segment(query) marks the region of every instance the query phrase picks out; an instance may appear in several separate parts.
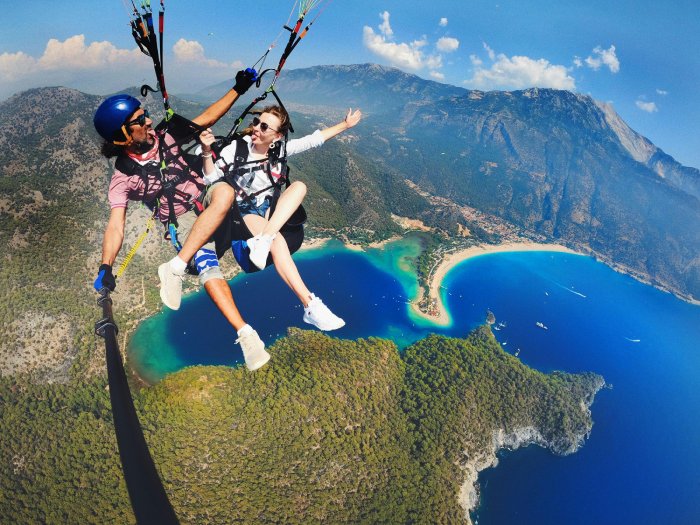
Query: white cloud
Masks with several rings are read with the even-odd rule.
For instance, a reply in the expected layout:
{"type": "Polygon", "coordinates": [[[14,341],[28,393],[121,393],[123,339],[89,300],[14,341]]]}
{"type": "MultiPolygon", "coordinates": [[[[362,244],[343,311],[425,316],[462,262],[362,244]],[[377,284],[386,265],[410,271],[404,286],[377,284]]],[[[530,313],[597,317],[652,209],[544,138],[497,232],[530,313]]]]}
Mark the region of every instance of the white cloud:
{"type": "MultiPolygon", "coordinates": [[[[450,37],[443,37],[437,40],[433,49],[426,36],[410,42],[401,42],[394,39],[395,34],[390,22],[390,14],[387,10],[379,14],[381,21],[376,30],[369,26],[363,26],[363,43],[368,50],[387,61],[393,66],[416,72],[426,68],[433,78],[444,79],[444,74],[436,71],[443,67],[443,54],[457,51],[460,43],[458,39],[450,37]]],[[[441,25],[443,20],[447,24],[447,18],[442,18],[441,25]]]]}
{"type": "Polygon", "coordinates": [[[490,60],[493,61],[496,59],[496,55],[494,50],[492,49],[491,49],[484,41],[483,46],[486,51],[488,55],[490,60]]]}
{"type": "Polygon", "coordinates": [[[132,49],[120,49],[108,41],[86,43],[84,35],[75,35],[63,41],[56,39],[49,39],[41,56],[34,57],[22,52],[0,54],[0,100],[14,93],[34,87],[57,85],[72,87],[94,93],[104,93],[122,88],[130,82],[135,84],[146,78],[149,70],[153,73],[149,61],[136,47],[132,49]]]}
{"type": "Polygon", "coordinates": [[[38,73],[58,71],[64,72],[94,70],[106,67],[133,66],[137,65],[141,59],[141,52],[137,49],[128,50],[116,48],[113,44],[107,41],[99,42],[94,42],[86,47],[84,35],[75,35],[62,42],[56,39],[49,40],[42,56],[37,59],[22,52],[12,54],[4,52],[0,57],[0,79],[8,81],[15,81],[38,73]]]}
{"type": "Polygon", "coordinates": [[[378,26],[382,34],[388,38],[393,38],[393,31],[390,25],[390,20],[389,22],[390,14],[388,11],[385,11],[379,15],[382,19],[382,23],[378,26]]]}
{"type": "Polygon", "coordinates": [[[603,65],[607,66],[612,73],[616,73],[619,72],[620,66],[620,62],[616,55],[616,49],[614,45],[612,45],[607,49],[602,49],[599,45],[593,49],[593,56],[588,56],[585,60],[586,65],[592,69],[597,71],[603,65]]]}
{"type": "Polygon", "coordinates": [[[405,43],[400,43],[388,42],[384,36],[375,33],[372,28],[365,26],[363,30],[363,40],[365,47],[375,54],[387,60],[392,64],[398,67],[402,67],[413,70],[419,70],[424,66],[421,48],[425,46],[426,41],[415,41],[409,44],[405,43]]]}
{"type": "Polygon", "coordinates": [[[657,105],[653,102],[647,102],[642,100],[638,100],[635,102],[637,107],[643,111],[650,113],[653,113],[658,111],[658,109],[657,105]]]}
{"type": "Polygon", "coordinates": [[[573,63],[576,68],[579,68],[583,66],[583,62],[580,57],[576,56],[575,56],[573,60],[573,63]]]}
{"type": "Polygon", "coordinates": [[[50,39],[42,56],[38,61],[39,68],[43,70],[62,69],[78,70],[97,69],[107,66],[125,66],[134,65],[141,61],[142,53],[137,49],[119,49],[108,41],[98,42],[92,42],[89,46],[85,46],[85,35],[76,35],[61,42],[55,39],[50,39]]]}
{"type": "Polygon", "coordinates": [[[453,52],[457,50],[459,46],[459,40],[455,38],[449,37],[442,37],[436,42],[436,47],[439,51],[448,53],[453,52]]]}
{"type": "Polygon", "coordinates": [[[22,52],[12,53],[4,53],[0,54],[0,80],[7,82],[16,80],[30,73],[36,69],[36,59],[22,52]]]}
{"type": "MultiPolygon", "coordinates": [[[[54,85],[62,85],[93,93],[105,93],[112,92],[130,85],[139,85],[146,82],[154,83],[152,61],[135,46],[131,49],[121,49],[107,41],[87,43],[84,35],[76,35],[63,40],[49,39],[41,56],[33,57],[21,51],[13,53],[0,53],[0,100],[16,92],[35,87],[54,85]]],[[[190,92],[232,77],[232,69],[242,67],[240,62],[229,64],[206,58],[203,47],[197,42],[182,39],[173,46],[174,60],[166,60],[168,85],[171,91],[173,87],[190,92]]]]}
{"type": "Polygon", "coordinates": [[[425,58],[424,63],[426,67],[432,70],[441,68],[443,66],[442,59],[442,55],[430,55],[425,58]]]}
{"type": "Polygon", "coordinates": [[[656,93],[662,96],[664,96],[668,95],[669,92],[666,90],[661,89],[657,88],[656,91],[656,93]]]}
{"type": "Polygon", "coordinates": [[[228,68],[241,67],[240,63],[229,64],[213,59],[206,58],[203,46],[197,41],[188,41],[181,38],[173,45],[173,52],[177,61],[184,63],[195,63],[200,66],[205,66],[213,68],[228,68]]]}
{"type": "Polygon", "coordinates": [[[472,88],[484,90],[501,89],[520,89],[534,87],[575,90],[575,80],[569,75],[569,71],[565,66],[552,64],[544,59],[534,59],[524,56],[518,56],[508,57],[503,54],[496,54],[488,45],[484,44],[486,50],[492,63],[489,68],[484,67],[482,60],[472,54],[471,58],[474,71],[472,78],[464,81],[464,84],[472,88]]]}
{"type": "Polygon", "coordinates": [[[446,27],[448,24],[448,20],[446,17],[442,17],[441,19],[440,17],[439,26],[442,27],[446,27]]]}

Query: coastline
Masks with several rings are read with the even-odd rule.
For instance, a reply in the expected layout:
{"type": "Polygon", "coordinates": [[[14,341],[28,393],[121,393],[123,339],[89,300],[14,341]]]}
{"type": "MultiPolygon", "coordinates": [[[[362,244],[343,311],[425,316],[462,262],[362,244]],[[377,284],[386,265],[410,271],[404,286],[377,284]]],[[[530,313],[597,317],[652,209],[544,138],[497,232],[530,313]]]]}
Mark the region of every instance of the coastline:
{"type": "Polygon", "coordinates": [[[431,314],[422,310],[419,305],[424,299],[424,292],[420,288],[418,296],[411,301],[411,309],[414,314],[437,325],[446,326],[451,325],[451,319],[439,292],[443,281],[448,272],[461,263],[469,259],[483,255],[494,253],[509,252],[541,251],[560,252],[580,255],[584,255],[562,245],[531,242],[508,242],[498,245],[481,244],[450,253],[445,257],[430,277],[429,283],[428,301],[433,306],[431,314]]]}
{"type": "MultiPolygon", "coordinates": [[[[571,436],[561,436],[549,441],[543,436],[540,429],[533,425],[525,425],[507,431],[501,427],[492,430],[490,446],[471,454],[465,449],[463,452],[465,459],[460,465],[464,478],[457,495],[458,502],[464,511],[464,517],[468,524],[472,524],[471,513],[477,510],[480,502],[479,485],[478,477],[480,472],[498,465],[498,452],[503,449],[512,451],[532,445],[540,446],[559,456],[565,456],[576,453],[584,444],[585,440],[590,436],[592,425],[571,436]]],[[[582,409],[591,417],[591,407],[598,392],[607,385],[602,376],[593,389],[581,402],[582,409]]]]}

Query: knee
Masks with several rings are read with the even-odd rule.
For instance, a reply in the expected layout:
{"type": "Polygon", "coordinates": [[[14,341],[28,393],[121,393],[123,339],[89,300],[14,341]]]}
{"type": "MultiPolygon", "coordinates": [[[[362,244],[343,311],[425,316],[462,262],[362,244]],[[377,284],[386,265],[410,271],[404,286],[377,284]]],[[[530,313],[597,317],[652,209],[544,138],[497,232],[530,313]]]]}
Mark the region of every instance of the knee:
{"type": "Polygon", "coordinates": [[[228,210],[233,204],[235,197],[235,192],[233,188],[227,184],[218,185],[212,196],[212,200],[210,206],[220,210],[228,210]]]}
{"type": "Polygon", "coordinates": [[[286,240],[282,234],[278,233],[273,240],[271,246],[270,251],[273,256],[273,258],[279,255],[289,251],[286,240]]]}
{"type": "Polygon", "coordinates": [[[295,181],[290,185],[289,189],[292,190],[292,189],[303,198],[306,194],[307,190],[307,188],[306,184],[300,181],[295,181]]]}

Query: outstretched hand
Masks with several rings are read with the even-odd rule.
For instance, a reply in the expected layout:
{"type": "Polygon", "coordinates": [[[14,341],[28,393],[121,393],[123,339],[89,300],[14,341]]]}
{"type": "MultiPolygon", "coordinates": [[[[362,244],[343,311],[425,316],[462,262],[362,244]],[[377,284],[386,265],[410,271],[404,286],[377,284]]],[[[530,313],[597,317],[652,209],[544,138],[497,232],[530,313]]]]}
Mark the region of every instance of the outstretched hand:
{"type": "Polygon", "coordinates": [[[353,112],[351,108],[350,108],[347,113],[344,120],[346,124],[348,129],[353,127],[361,120],[362,114],[360,110],[358,109],[353,112]]]}

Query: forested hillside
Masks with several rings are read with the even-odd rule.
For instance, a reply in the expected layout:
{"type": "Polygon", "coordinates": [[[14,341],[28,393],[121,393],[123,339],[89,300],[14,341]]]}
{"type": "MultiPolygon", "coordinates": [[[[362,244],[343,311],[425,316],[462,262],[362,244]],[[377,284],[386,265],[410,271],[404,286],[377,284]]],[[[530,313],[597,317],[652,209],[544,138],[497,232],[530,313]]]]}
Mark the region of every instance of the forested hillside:
{"type": "MultiPolygon", "coordinates": [[[[256,373],[225,367],[192,367],[172,375],[154,387],[141,390],[135,399],[151,451],[175,510],[183,523],[408,523],[463,523],[467,514],[456,498],[464,478],[462,466],[477,456],[490,453],[494,431],[534,427],[555,454],[574,452],[593,425],[588,407],[603,381],[596,375],[543,374],[529,369],[501,349],[488,328],[480,328],[465,340],[432,336],[409,347],[403,359],[392,342],[378,339],[343,341],[314,332],[295,330],[272,346],[270,364],[256,373]]],[[[35,385],[2,378],[0,388],[0,516],[2,523],[125,523],[133,519],[120,473],[107,392],[103,381],[70,385],[35,385]]]]}

